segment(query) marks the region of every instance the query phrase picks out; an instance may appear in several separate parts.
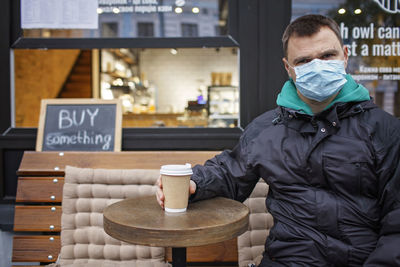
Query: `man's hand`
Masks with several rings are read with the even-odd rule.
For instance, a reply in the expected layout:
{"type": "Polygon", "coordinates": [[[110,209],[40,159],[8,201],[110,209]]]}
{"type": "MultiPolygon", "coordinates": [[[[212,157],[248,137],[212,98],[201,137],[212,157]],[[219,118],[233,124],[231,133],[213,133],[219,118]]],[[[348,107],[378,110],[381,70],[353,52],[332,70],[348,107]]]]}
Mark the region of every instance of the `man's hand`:
{"type": "MultiPolygon", "coordinates": [[[[157,199],[158,202],[161,207],[164,208],[164,203],[165,197],[162,189],[162,187],[163,189],[161,176],[160,175],[156,183],[157,187],[156,195],[157,199]]],[[[191,195],[195,193],[196,189],[196,184],[194,181],[190,180],[189,189],[189,195],[191,195]]]]}

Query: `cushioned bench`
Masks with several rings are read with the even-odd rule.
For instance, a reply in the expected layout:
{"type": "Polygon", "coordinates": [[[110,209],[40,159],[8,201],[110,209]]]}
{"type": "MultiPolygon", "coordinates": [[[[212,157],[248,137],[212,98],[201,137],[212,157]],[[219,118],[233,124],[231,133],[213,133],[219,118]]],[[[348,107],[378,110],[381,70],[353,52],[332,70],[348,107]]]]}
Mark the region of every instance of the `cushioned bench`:
{"type": "MultiPolygon", "coordinates": [[[[14,231],[18,233],[14,238],[12,262],[33,262],[48,263],[56,261],[60,250],[61,212],[62,190],[64,182],[64,170],[67,165],[85,168],[126,169],[159,169],[160,165],[179,163],[203,164],[208,159],[220,152],[212,151],[169,151],[117,152],[34,152],[26,151],[23,157],[18,172],[19,176],[15,212],[14,231]]],[[[201,247],[188,248],[188,262],[237,262],[237,243],[235,239],[218,244],[201,247]]],[[[171,260],[171,251],[167,248],[166,259],[171,260]]]]}
{"type": "MultiPolygon", "coordinates": [[[[154,169],[158,170],[161,165],[168,164],[202,164],[208,159],[220,152],[214,151],[153,151],[131,152],[36,152],[26,151],[23,157],[18,172],[19,177],[17,191],[15,214],[14,231],[18,234],[14,235],[12,262],[29,262],[50,263],[56,261],[60,252],[61,210],[65,170],[66,165],[82,168],[105,169],[154,169]]],[[[259,182],[250,199],[245,202],[253,213],[250,217],[250,224],[248,232],[239,237],[239,257],[238,255],[237,238],[224,242],[200,247],[192,247],[187,250],[189,262],[195,262],[212,263],[217,262],[239,264],[243,266],[260,259],[259,255],[263,250],[263,243],[272,224],[272,217],[265,212],[264,203],[268,188],[265,183],[259,182]]],[[[172,261],[171,248],[166,248],[165,257],[167,261],[172,261]]]]}

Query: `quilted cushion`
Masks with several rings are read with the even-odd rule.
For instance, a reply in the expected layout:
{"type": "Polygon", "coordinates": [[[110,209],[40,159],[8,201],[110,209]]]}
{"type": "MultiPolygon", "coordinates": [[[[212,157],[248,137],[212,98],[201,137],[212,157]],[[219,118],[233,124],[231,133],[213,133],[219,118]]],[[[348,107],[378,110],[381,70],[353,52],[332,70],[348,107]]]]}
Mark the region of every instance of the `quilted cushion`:
{"type": "Polygon", "coordinates": [[[268,192],[268,185],[261,179],[260,179],[249,198],[243,203],[250,208],[249,227],[247,231],[238,237],[238,251],[239,267],[247,267],[251,263],[258,265],[261,261],[266,239],[273,224],[273,217],[266,209],[265,202],[268,192]]]}
{"type": "Polygon", "coordinates": [[[154,195],[156,189],[154,185],[159,175],[159,170],[143,170],[139,169],[131,170],[115,170],[79,168],[67,166],[65,170],[65,181],[63,190],[62,211],[61,251],[57,263],[62,266],[126,266],[149,267],[168,266],[164,261],[165,255],[164,248],[142,246],[129,244],[115,239],[104,232],[103,225],[103,209],[113,203],[126,198],[154,195]]]}

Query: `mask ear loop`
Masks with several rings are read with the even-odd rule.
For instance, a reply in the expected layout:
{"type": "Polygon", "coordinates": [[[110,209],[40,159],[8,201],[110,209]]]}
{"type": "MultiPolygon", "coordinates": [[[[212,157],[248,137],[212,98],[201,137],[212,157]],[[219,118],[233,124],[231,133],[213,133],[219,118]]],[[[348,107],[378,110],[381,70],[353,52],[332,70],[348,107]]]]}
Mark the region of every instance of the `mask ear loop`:
{"type": "MultiPolygon", "coordinates": [[[[295,68],[294,66],[293,68],[293,66],[289,64],[288,60],[285,58],[286,64],[291,68],[292,68],[296,76],[297,76],[297,74],[295,68]]],[[[292,76],[291,78],[289,74],[290,79],[293,80],[292,76]]]]}
{"type": "Polygon", "coordinates": [[[288,66],[294,70],[296,70],[294,68],[296,67],[293,67],[293,66],[289,64],[288,60],[285,58],[284,59],[285,61],[288,66]]]}

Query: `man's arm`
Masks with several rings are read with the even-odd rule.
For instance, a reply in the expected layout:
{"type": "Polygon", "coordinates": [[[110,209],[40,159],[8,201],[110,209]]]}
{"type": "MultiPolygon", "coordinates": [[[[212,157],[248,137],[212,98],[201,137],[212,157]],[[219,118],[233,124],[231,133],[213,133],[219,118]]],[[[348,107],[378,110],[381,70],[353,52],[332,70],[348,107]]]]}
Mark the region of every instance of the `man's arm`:
{"type": "Polygon", "coordinates": [[[396,130],[394,134],[391,134],[391,144],[386,146],[381,153],[378,150],[377,157],[380,163],[378,171],[379,177],[379,187],[380,197],[379,202],[382,209],[381,212],[380,230],[379,237],[376,248],[370,255],[363,266],[400,266],[400,251],[399,247],[400,243],[400,154],[400,130],[396,130]]]}
{"type": "Polygon", "coordinates": [[[209,160],[203,165],[196,165],[193,169],[194,175],[193,173],[192,179],[196,184],[196,193],[191,197],[191,201],[195,201],[219,196],[230,198],[240,201],[244,201],[249,196],[259,179],[259,177],[255,172],[248,160],[249,155],[248,150],[248,145],[243,135],[239,142],[232,151],[227,150],[209,160]]]}

